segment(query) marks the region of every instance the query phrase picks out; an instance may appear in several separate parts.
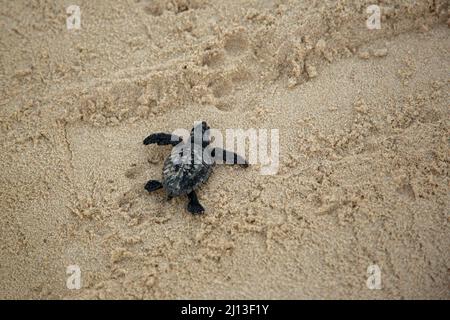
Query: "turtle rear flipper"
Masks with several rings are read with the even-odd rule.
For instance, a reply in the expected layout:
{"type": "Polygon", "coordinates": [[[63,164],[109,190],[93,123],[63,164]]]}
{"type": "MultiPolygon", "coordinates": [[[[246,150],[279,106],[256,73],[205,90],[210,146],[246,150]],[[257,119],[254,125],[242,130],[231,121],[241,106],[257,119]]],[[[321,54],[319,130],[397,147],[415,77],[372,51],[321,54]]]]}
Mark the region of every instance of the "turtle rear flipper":
{"type": "Polygon", "coordinates": [[[205,211],[203,207],[199,202],[196,194],[195,191],[190,191],[192,192],[188,193],[189,202],[187,208],[190,213],[195,214],[200,214],[204,212],[205,211]]]}

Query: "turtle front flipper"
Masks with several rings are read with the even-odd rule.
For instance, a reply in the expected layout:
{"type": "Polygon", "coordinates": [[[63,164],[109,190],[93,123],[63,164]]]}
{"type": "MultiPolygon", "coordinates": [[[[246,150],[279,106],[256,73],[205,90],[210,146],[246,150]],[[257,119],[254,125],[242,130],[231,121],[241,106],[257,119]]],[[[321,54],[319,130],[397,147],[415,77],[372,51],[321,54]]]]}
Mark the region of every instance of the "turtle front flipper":
{"type": "Polygon", "coordinates": [[[190,191],[192,192],[188,193],[189,202],[187,208],[190,213],[195,214],[200,214],[204,212],[205,211],[203,207],[199,202],[196,194],[195,191],[190,191]]]}
{"type": "Polygon", "coordinates": [[[214,148],[211,153],[212,157],[213,157],[217,160],[218,159],[222,160],[224,164],[239,164],[243,166],[244,167],[248,167],[249,165],[247,161],[242,157],[236,153],[219,148],[214,148]]]}
{"type": "Polygon", "coordinates": [[[170,145],[174,146],[178,144],[182,141],[182,138],[178,136],[166,133],[154,133],[145,138],[143,142],[144,145],[154,144],[161,145],[170,145]]]}
{"type": "Polygon", "coordinates": [[[164,187],[163,186],[161,182],[154,180],[150,180],[146,183],[145,188],[148,192],[152,192],[160,189],[164,187]]]}

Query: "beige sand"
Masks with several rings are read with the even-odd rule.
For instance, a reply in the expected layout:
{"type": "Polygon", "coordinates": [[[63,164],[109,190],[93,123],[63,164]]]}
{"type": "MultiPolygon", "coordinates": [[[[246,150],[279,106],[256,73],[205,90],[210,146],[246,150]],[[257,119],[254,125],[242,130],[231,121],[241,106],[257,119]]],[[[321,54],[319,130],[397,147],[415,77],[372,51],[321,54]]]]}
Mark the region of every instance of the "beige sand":
{"type": "Polygon", "coordinates": [[[329,298],[450,298],[449,88],[450,44],[447,1],[383,0],[381,30],[366,29],[367,6],[375,1],[329,1],[235,0],[226,2],[210,0],[133,1],[73,1],[81,7],[81,30],[66,30],[66,8],[72,1],[1,1],[0,200],[0,298],[329,298]],[[166,202],[163,193],[149,194],[142,188],[148,179],[160,177],[163,160],[171,148],[141,145],[144,137],[150,133],[190,127],[201,118],[215,128],[276,128],[280,130],[280,170],[276,176],[260,176],[258,165],[247,168],[219,166],[198,194],[207,211],[202,217],[187,214],[185,197],[166,202]],[[82,290],[66,289],[66,267],[78,264],[82,273],[82,290]],[[369,290],[366,285],[368,265],[381,267],[382,290],[369,290]]]}

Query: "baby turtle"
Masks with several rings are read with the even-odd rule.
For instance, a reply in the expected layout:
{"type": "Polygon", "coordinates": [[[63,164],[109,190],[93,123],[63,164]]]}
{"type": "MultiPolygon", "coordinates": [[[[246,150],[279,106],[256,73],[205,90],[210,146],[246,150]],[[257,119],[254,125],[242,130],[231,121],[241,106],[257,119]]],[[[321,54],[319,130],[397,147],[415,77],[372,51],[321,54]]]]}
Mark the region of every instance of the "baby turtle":
{"type": "Polygon", "coordinates": [[[193,214],[199,214],[204,212],[204,208],[199,202],[195,190],[198,186],[207,181],[217,158],[224,162],[229,163],[240,164],[248,168],[248,164],[245,159],[233,152],[227,151],[220,148],[212,148],[209,146],[211,142],[209,134],[210,127],[203,121],[195,126],[191,131],[189,141],[183,142],[181,137],[166,133],[153,133],[142,142],[146,145],[152,144],[163,145],[173,145],[172,153],[165,159],[162,175],[162,182],[155,180],[150,180],[146,183],[145,188],[148,192],[152,192],[162,188],[166,191],[168,200],[177,195],[178,196],[186,194],[189,199],[187,210],[193,214]]]}

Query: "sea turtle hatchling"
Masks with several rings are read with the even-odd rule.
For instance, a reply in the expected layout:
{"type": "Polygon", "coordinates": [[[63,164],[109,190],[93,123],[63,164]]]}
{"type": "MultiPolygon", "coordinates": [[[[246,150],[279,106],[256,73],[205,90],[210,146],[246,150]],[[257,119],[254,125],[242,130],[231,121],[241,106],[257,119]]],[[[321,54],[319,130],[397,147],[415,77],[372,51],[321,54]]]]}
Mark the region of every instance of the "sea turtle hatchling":
{"type": "Polygon", "coordinates": [[[189,141],[183,142],[181,137],[166,133],[154,133],[145,138],[143,142],[146,145],[152,144],[173,146],[171,154],[165,160],[162,173],[162,181],[150,180],[146,183],[145,188],[148,192],[152,192],[162,188],[166,191],[168,200],[177,195],[178,196],[186,194],[189,199],[187,210],[193,214],[199,214],[204,212],[204,208],[199,202],[195,190],[200,185],[206,182],[210,175],[216,160],[219,159],[227,163],[240,164],[248,168],[247,161],[236,153],[217,148],[210,147],[211,142],[209,132],[209,127],[204,121],[195,125],[190,134],[189,141]],[[201,134],[200,138],[194,139],[198,134],[201,134]],[[207,154],[212,156],[207,159],[207,154]]]}

